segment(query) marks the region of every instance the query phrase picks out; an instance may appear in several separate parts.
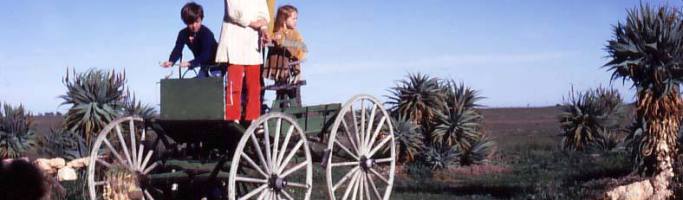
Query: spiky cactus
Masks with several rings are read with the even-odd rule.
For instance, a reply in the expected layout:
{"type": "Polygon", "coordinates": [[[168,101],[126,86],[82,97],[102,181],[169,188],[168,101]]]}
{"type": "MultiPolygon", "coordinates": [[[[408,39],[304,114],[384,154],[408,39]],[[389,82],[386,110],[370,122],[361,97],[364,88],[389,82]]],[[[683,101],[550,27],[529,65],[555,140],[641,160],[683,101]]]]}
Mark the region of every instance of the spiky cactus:
{"type": "Polygon", "coordinates": [[[94,141],[93,137],[108,123],[120,115],[123,105],[125,77],[125,73],[108,72],[92,69],[82,73],[72,73],[71,78],[68,72],[63,81],[67,89],[66,95],[59,96],[65,101],[61,104],[72,105],[66,114],[65,127],[69,130],[82,135],[88,145],[94,141]]]}
{"type": "Polygon", "coordinates": [[[458,165],[460,155],[460,151],[457,150],[457,148],[441,148],[436,146],[432,146],[427,148],[423,155],[423,159],[426,166],[430,167],[433,170],[446,168],[450,166],[458,165]]]}
{"type": "Polygon", "coordinates": [[[50,157],[60,157],[66,160],[71,160],[84,157],[88,155],[89,151],[84,139],[78,134],[74,133],[73,131],[61,129],[53,129],[50,133],[42,136],[39,141],[41,148],[41,154],[50,157]]]}
{"type": "Polygon", "coordinates": [[[14,107],[8,104],[3,104],[2,109],[0,112],[0,158],[4,159],[7,158],[15,158],[23,156],[36,145],[36,141],[32,127],[33,120],[31,114],[25,111],[23,106],[14,107]]]}
{"type": "Polygon", "coordinates": [[[600,137],[618,131],[619,125],[623,118],[623,101],[617,91],[613,89],[596,88],[597,89],[580,92],[571,91],[567,101],[561,108],[562,112],[558,115],[563,136],[562,143],[562,149],[583,151],[593,142],[600,137]]]}
{"type": "Polygon", "coordinates": [[[424,139],[422,134],[418,125],[402,116],[392,117],[392,123],[395,130],[394,133],[395,139],[397,142],[399,155],[398,156],[400,161],[405,162],[413,161],[419,153],[426,146],[423,142],[424,139]]]}
{"type": "Polygon", "coordinates": [[[123,115],[126,116],[138,116],[142,118],[146,121],[157,117],[157,112],[154,107],[151,106],[146,104],[142,104],[139,100],[136,99],[135,95],[131,95],[128,91],[126,97],[124,100],[124,108],[123,115]]]}
{"type": "Polygon", "coordinates": [[[459,157],[459,164],[463,166],[484,164],[490,160],[491,156],[495,153],[496,147],[496,143],[487,136],[483,136],[473,141],[472,142],[472,146],[468,148],[462,149],[457,149],[459,157]]]}
{"type": "Polygon", "coordinates": [[[423,125],[430,123],[435,119],[438,114],[438,112],[444,105],[445,94],[440,86],[440,80],[420,73],[415,74],[409,74],[406,80],[400,80],[396,86],[391,88],[391,95],[387,104],[390,104],[390,109],[394,115],[401,115],[406,117],[416,123],[423,125]]]}
{"type": "Polygon", "coordinates": [[[636,122],[632,133],[640,135],[633,151],[636,171],[644,175],[655,175],[654,191],[658,198],[669,198],[672,193],[669,187],[671,179],[675,176],[673,168],[673,164],[677,156],[677,133],[683,113],[683,102],[681,98],[679,85],[683,80],[683,24],[678,9],[663,6],[655,8],[642,4],[639,8],[629,10],[627,18],[625,23],[618,23],[614,28],[614,38],[609,40],[606,49],[611,59],[605,66],[613,72],[612,79],[630,79],[637,90],[636,112],[635,116],[636,122]]]}
{"type": "Polygon", "coordinates": [[[447,107],[443,108],[439,114],[436,127],[432,134],[432,142],[436,144],[450,147],[455,146],[459,149],[469,149],[472,145],[471,143],[481,138],[481,122],[483,118],[481,114],[475,109],[478,106],[477,101],[481,99],[476,90],[467,87],[463,84],[458,84],[450,80],[444,87],[446,92],[446,103],[447,107]]]}

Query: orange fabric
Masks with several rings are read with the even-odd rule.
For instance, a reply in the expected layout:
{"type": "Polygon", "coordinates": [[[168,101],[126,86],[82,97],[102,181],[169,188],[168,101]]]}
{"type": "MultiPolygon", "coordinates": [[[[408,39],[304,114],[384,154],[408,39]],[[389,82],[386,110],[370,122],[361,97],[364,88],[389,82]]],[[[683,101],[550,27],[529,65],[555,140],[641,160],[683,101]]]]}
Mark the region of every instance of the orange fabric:
{"type": "Polygon", "coordinates": [[[242,106],[241,99],[243,79],[246,85],[247,94],[246,103],[246,111],[244,119],[249,121],[254,120],[260,116],[261,101],[261,97],[260,93],[261,89],[260,76],[260,65],[236,65],[230,64],[227,70],[225,100],[225,120],[239,120],[241,117],[242,106]]]}

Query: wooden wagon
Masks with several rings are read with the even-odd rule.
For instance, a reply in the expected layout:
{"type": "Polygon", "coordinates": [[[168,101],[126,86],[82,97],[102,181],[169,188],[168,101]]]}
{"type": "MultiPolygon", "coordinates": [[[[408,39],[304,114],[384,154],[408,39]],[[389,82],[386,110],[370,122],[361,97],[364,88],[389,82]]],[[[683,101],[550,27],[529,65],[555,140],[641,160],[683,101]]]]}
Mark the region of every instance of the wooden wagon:
{"type": "Polygon", "coordinates": [[[355,96],[342,105],[338,103],[308,106],[303,106],[287,101],[274,101],[268,112],[248,125],[223,120],[224,104],[224,82],[222,78],[201,79],[163,79],[160,83],[160,119],[144,119],[134,116],[123,117],[112,121],[98,135],[92,148],[88,173],[88,192],[91,199],[237,199],[310,199],[312,191],[327,190],[329,199],[389,199],[394,178],[396,152],[393,130],[388,113],[376,98],[366,95],[355,96]],[[326,180],[324,184],[314,184],[313,179],[326,180]],[[322,170],[313,170],[318,163],[322,170]]]}

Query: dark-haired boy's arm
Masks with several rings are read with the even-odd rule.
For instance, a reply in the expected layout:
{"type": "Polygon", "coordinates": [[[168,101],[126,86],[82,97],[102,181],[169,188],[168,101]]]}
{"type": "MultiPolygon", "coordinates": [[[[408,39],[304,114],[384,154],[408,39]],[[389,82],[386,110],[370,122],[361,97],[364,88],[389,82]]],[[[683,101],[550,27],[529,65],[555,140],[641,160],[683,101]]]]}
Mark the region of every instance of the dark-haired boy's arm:
{"type": "Polygon", "coordinates": [[[175,45],[170,55],[169,60],[171,63],[175,63],[176,62],[182,57],[182,53],[184,46],[186,37],[183,36],[183,31],[180,31],[178,34],[175,44],[175,45]]]}

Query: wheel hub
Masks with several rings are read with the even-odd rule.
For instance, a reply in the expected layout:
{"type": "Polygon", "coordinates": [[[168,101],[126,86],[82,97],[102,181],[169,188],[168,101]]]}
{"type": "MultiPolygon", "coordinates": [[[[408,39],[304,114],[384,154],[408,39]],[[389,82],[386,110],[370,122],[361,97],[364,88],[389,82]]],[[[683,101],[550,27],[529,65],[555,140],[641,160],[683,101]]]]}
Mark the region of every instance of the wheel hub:
{"type": "Polygon", "coordinates": [[[361,166],[361,167],[364,171],[368,171],[369,170],[374,166],[375,162],[373,159],[370,159],[365,156],[362,156],[359,162],[359,166],[361,166]]]}
{"type": "Polygon", "coordinates": [[[273,188],[274,191],[278,192],[287,187],[287,181],[277,175],[273,174],[271,176],[268,181],[270,189],[271,188],[273,188]]]}

